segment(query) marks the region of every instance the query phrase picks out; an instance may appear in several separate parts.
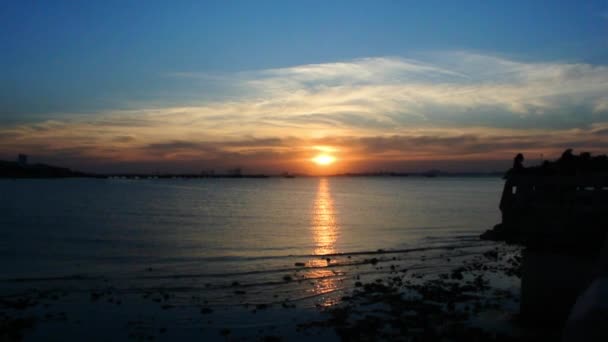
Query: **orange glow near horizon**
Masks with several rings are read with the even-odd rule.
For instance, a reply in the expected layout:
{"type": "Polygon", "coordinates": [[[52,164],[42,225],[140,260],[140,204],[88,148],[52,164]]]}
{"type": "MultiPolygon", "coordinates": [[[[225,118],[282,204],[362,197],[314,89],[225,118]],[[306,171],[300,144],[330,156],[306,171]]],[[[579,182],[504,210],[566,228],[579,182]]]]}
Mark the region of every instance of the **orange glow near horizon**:
{"type": "Polygon", "coordinates": [[[324,166],[329,165],[335,162],[336,158],[333,156],[325,154],[320,154],[313,158],[312,159],[313,162],[320,166],[324,166]]]}

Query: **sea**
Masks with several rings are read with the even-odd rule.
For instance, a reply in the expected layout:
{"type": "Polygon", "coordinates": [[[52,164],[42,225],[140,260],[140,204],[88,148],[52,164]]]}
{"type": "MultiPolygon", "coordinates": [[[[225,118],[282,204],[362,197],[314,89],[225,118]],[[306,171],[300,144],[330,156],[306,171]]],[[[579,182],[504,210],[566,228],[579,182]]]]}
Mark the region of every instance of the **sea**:
{"type": "Polygon", "coordinates": [[[56,179],[0,180],[0,296],[16,295],[28,289],[61,291],[96,296],[93,292],[101,289],[146,296],[171,296],[171,306],[201,305],[229,315],[237,308],[290,303],[312,308],[335,306],[356,281],[386,274],[388,266],[420,273],[439,273],[452,267],[458,253],[475,253],[487,243],[479,240],[479,235],[500,221],[499,201],[504,181],[498,177],[303,177],[289,178],[271,177],[267,178],[142,179],[56,179]]]}

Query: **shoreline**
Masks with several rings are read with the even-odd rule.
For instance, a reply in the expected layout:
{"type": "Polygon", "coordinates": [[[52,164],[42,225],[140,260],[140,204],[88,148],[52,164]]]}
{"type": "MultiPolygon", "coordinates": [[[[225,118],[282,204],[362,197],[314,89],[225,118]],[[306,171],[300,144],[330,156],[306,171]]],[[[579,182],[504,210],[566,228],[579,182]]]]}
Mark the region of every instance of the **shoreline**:
{"type": "MultiPolygon", "coordinates": [[[[235,281],[220,288],[212,286],[189,287],[170,283],[162,285],[131,287],[117,285],[110,279],[99,280],[88,288],[74,289],[57,279],[48,290],[33,289],[46,281],[27,283],[32,289],[19,295],[0,296],[0,338],[34,340],[43,336],[61,336],[65,338],[87,338],[98,333],[114,340],[160,340],[204,338],[210,340],[297,340],[313,336],[324,341],[380,336],[387,340],[400,336],[416,338],[481,336],[485,339],[512,340],[520,339],[515,328],[519,302],[520,248],[501,244],[489,243],[477,245],[402,253],[398,251],[351,265],[296,267],[278,278],[271,284],[259,284],[235,281]],[[486,318],[506,310],[509,314],[499,318],[486,318]]],[[[355,263],[354,256],[340,256],[331,258],[342,258],[355,263]]]]}

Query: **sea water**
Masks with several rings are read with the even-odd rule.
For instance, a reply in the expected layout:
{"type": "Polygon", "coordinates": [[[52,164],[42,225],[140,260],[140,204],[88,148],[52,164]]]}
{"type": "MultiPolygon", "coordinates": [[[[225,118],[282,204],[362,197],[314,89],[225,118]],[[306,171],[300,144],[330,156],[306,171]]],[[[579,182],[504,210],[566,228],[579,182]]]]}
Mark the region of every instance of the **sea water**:
{"type": "Polygon", "coordinates": [[[248,301],[263,302],[279,297],[296,299],[320,296],[321,303],[331,303],[330,294],[343,288],[340,281],[353,273],[353,269],[373,257],[390,257],[393,252],[402,255],[446,250],[479,244],[478,235],[501,220],[498,205],[503,182],[500,178],[346,177],[301,177],[297,178],[231,179],[161,179],[145,180],[97,179],[0,180],[0,291],[5,294],[31,287],[61,287],[86,290],[107,284],[124,289],[184,289],[191,293],[216,291],[211,296],[216,303],[230,305],[237,303],[232,291],[235,285],[248,287],[248,301]]]}

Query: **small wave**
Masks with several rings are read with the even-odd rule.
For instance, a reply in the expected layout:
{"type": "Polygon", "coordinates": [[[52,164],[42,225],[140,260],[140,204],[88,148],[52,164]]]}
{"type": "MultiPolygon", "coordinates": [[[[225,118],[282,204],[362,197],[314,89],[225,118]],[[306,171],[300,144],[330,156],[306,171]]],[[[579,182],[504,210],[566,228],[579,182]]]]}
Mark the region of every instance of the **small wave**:
{"type": "MultiPolygon", "coordinates": [[[[391,259],[366,259],[358,261],[356,260],[349,262],[337,262],[326,265],[318,266],[289,267],[260,270],[233,272],[211,273],[197,273],[139,276],[138,279],[170,279],[199,278],[234,277],[261,274],[268,274],[286,272],[321,269],[340,267],[349,267],[373,263],[378,263],[392,261],[391,259]]],[[[343,253],[317,254],[291,255],[286,256],[274,256],[260,257],[266,259],[291,258],[314,258],[323,259],[333,257],[344,257],[355,256],[399,254],[437,250],[452,250],[458,248],[467,248],[483,246],[483,243],[475,244],[461,245],[463,244],[440,246],[390,250],[362,251],[343,253]]],[[[248,257],[243,257],[244,260],[252,260],[248,257]]]]}
{"type": "MultiPolygon", "coordinates": [[[[200,260],[209,261],[239,261],[243,262],[256,260],[273,259],[311,259],[344,258],[342,262],[334,260],[326,265],[313,265],[290,267],[278,267],[260,270],[241,271],[233,272],[201,273],[162,274],[150,275],[137,275],[126,277],[132,279],[151,279],[149,280],[200,278],[240,277],[244,276],[307,271],[318,269],[330,269],[344,267],[353,267],[366,264],[375,263],[381,263],[393,261],[392,258],[372,257],[373,256],[382,256],[396,254],[403,254],[430,251],[452,250],[456,249],[482,247],[488,244],[480,241],[476,243],[460,244],[449,244],[438,246],[432,246],[387,250],[380,249],[376,250],[358,251],[338,253],[289,255],[285,256],[268,256],[252,257],[230,256],[194,259],[190,258],[183,260],[192,261],[200,260]],[[349,259],[356,256],[361,257],[370,256],[370,258],[357,258],[349,259]]],[[[78,281],[102,279],[109,279],[104,276],[72,275],[66,276],[32,277],[4,278],[0,281],[11,282],[31,282],[54,281],[78,281]]]]}
{"type": "Polygon", "coordinates": [[[8,282],[31,282],[52,281],[60,281],[83,280],[90,280],[101,279],[104,277],[96,277],[83,275],[69,275],[65,276],[41,277],[28,277],[8,278],[1,280],[8,282]]]}

